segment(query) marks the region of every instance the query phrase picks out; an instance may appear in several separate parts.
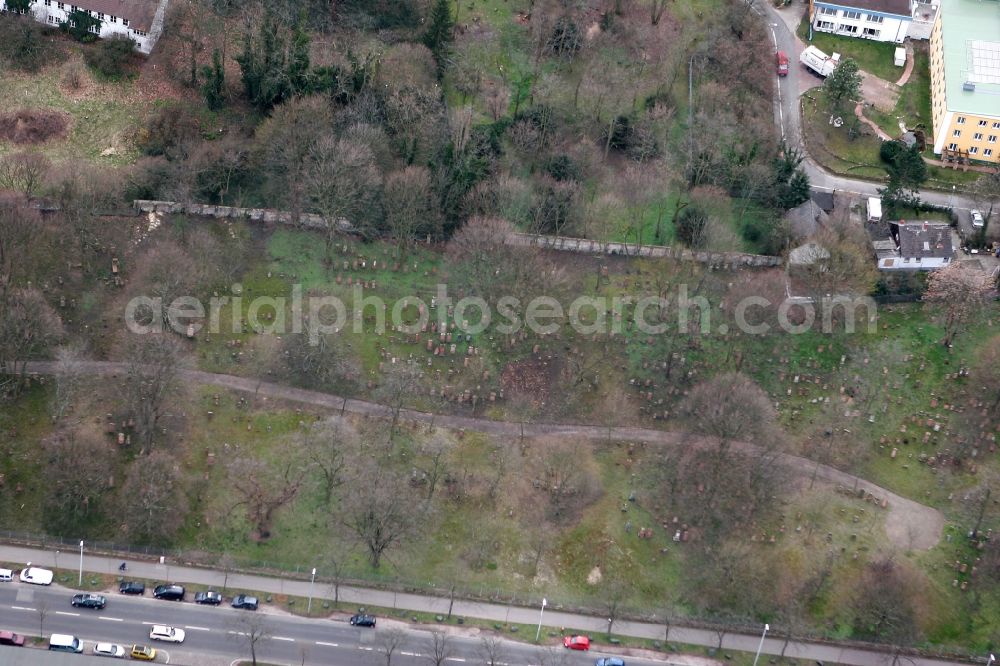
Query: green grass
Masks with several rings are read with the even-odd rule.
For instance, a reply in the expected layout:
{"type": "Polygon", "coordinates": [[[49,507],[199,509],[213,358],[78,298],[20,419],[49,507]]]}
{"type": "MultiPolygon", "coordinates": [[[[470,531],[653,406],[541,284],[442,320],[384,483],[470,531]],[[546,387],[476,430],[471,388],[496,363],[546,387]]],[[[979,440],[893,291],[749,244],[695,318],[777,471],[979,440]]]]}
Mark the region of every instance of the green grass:
{"type": "Polygon", "coordinates": [[[812,44],[829,55],[835,52],[841,54],[842,59],[850,58],[856,61],[861,69],[887,81],[894,82],[901,76],[903,69],[892,64],[896,44],[843,36],[823,32],[813,31],[811,43],[808,39],[809,27],[808,16],[804,16],[797,31],[798,35],[807,45],[812,44]]]}

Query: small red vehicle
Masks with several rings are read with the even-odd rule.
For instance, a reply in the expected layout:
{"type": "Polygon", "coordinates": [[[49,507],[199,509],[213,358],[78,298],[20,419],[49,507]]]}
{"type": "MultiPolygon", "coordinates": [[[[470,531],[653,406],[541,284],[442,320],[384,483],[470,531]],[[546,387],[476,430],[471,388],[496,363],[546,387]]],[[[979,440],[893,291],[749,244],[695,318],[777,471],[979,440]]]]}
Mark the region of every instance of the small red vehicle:
{"type": "Polygon", "coordinates": [[[590,644],[590,640],[588,636],[578,635],[564,637],[563,642],[565,648],[573,650],[580,650],[585,651],[589,650],[590,644]]]}
{"type": "Polygon", "coordinates": [[[789,69],[789,63],[787,55],[782,51],[776,51],[776,67],[778,76],[787,76],[789,69]]]}

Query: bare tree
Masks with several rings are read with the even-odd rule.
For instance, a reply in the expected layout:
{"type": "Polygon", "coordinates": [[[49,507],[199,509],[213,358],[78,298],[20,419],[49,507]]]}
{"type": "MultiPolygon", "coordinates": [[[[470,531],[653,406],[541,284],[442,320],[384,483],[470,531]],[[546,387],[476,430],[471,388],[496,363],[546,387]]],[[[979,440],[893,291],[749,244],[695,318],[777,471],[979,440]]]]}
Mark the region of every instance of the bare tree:
{"type": "Polygon", "coordinates": [[[141,453],[150,453],[171,408],[171,400],[178,395],[178,377],[181,361],[181,351],[180,344],[174,335],[166,332],[131,336],[126,343],[126,372],[123,389],[128,413],[134,422],[135,431],[141,445],[141,453]]]}
{"type": "Polygon", "coordinates": [[[928,279],[928,285],[923,300],[927,304],[943,311],[945,335],[941,343],[946,347],[951,347],[955,337],[970,317],[981,308],[992,292],[987,275],[978,268],[970,268],[959,262],[954,262],[946,267],[932,273],[928,279]]]}
{"type": "Polygon", "coordinates": [[[45,637],[44,626],[45,622],[49,612],[47,600],[40,598],[35,603],[35,608],[39,623],[39,636],[43,638],[45,637]]]}
{"type": "Polygon", "coordinates": [[[2,196],[0,200],[0,307],[6,308],[9,290],[30,276],[34,260],[32,249],[42,232],[41,219],[37,210],[30,208],[25,200],[20,197],[2,196]]]}
{"type": "Polygon", "coordinates": [[[506,647],[502,639],[497,636],[491,635],[483,635],[480,641],[479,655],[485,666],[500,666],[506,659],[506,647]]]}
{"type": "Polygon", "coordinates": [[[389,434],[391,440],[395,435],[401,410],[405,401],[416,392],[422,381],[422,373],[418,366],[405,363],[390,366],[376,390],[376,395],[382,403],[390,407],[392,411],[392,417],[389,434]]]}
{"type": "Polygon", "coordinates": [[[121,491],[120,516],[123,522],[122,530],[134,543],[170,543],[187,518],[189,508],[185,483],[179,464],[171,455],[163,451],[154,451],[150,455],[132,462],[121,491]]]}
{"type": "Polygon", "coordinates": [[[454,655],[455,649],[452,638],[449,634],[439,630],[431,630],[426,644],[426,653],[424,656],[425,660],[433,666],[442,666],[444,662],[454,655]]]}
{"type": "Polygon", "coordinates": [[[340,587],[345,577],[348,562],[354,545],[342,539],[334,538],[324,548],[321,563],[323,574],[330,582],[335,604],[339,604],[339,597],[340,587]]]}
{"type": "Polygon", "coordinates": [[[49,402],[49,416],[55,424],[63,419],[74,406],[87,382],[87,375],[84,369],[81,354],[77,347],[59,347],[56,353],[56,364],[54,372],[54,387],[49,402]]]}
{"type": "Polygon", "coordinates": [[[7,295],[6,309],[0,319],[0,371],[6,370],[12,378],[11,382],[15,391],[19,391],[23,386],[26,379],[27,362],[43,358],[64,334],[61,320],[36,288],[12,289],[7,295]]]}
{"type": "Polygon", "coordinates": [[[397,247],[397,258],[401,261],[405,259],[406,249],[415,238],[424,235],[436,237],[441,233],[441,220],[440,215],[432,198],[433,192],[430,172],[426,167],[408,166],[404,169],[390,174],[386,179],[384,197],[385,218],[388,232],[395,239],[397,247]]]}
{"type": "Polygon", "coordinates": [[[303,447],[308,458],[321,475],[324,504],[328,505],[332,501],[334,492],[344,481],[345,462],[344,447],[357,443],[357,433],[343,420],[333,418],[313,423],[303,435],[303,447]]]}
{"type": "Polygon", "coordinates": [[[19,192],[27,198],[32,197],[44,182],[51,166],[49,161],[42,153],[30,152],[22,152],[4,156],[0,161],[0,188],[19,192]]]}
{"type": "Polygon", "coordinates": [[[238,498],[232,508],[243,506],[254,531],[254,538],[261,541],[269,539],[274,514],[297,497],[309,473],[310,465],[302,459],[301,452],[285,448],[281,460],[263,460],[257,457],[239,456],[228,461],[226,466],[231,489],[238,498]]]}
{"type": "Polygon", "coordinates": [[[272,634],[270,623],[267,615],[260,613],[238,613],[233,623],[234,632],[229,635],[240,644],[249,654],[252,666],[257,666],[257,654],[262,642],[269,638],[272,634]]]}
{"type": "Polygon", "coordinates": [[[619,617],[622,609],[622,602],[624,601],[627,589],[624,583],[618,577],[613,577],[605,586],[602,596],[604,600],[605,607],[604,609],[608,617],[607,635],[611,636],[614,624],[619,617]]]}
{"type": "Polygon", "coordinates": [[[159,312],[148,311],[141,307],[136,310],[136,320],[141,325],[150,327],[154,330],[173,331],[182,335],[184,330],[176,330],[181,324],[181,319],[176,316],[180,313],[173,305],[177,298],[193,296],[204,276],[203,270],[182,247],[170,241],[161,241],[153,246],[136,261],[129,291],[132,297],[142,297],[160,299],[159,312]]]}
{"type": "Polygon", "coordinates": [[[107,461],[113,453],[109,444],[99,437],[88,433],[62,430],[43,440],[42,447],[46,460],[44,509],[48,526],[56,532],[63,534],[75,529],[101,515],[109,478],[107,461]]]}
{"type": "Polygon", "coordinates": [[[911,594],[912,590],[900,564],[890,557],[883,557],[870,563],[865,571],[862,584],[858,586],[853,605],[855,630],[858,635],[866,636],[877,642],[887,642],[895,644],[909,644],[919,636],[916,611],[911,594]]]}
{"type": "Polygon", "coordinates": [[[658,25],[666,9],[668,0],[651,0],[650,5],[650,20],[652,25],[658,25]]]}
{"type": "Polygon", "coordinates": [[[333,247],[342,233],[339,223],[344,218],[357,231],[369,237],[377,236],[378,230],[374,225],[381,217],[378,212],[382,187],[382,176],[370,147],[354,140],[323,135],[309,148],[303,186],[313,208],[325,218],[327,224],[326,241],[326,255],[331,261],[333,247]]]}
{"type": "Polygon", "coordinates": [[[421,472],[422,478],[425,482],[427,491],[426,499],[431,500],[441,478],[446,475],[448,470],[447,457],[453,447],[453,443],[443,432],[436,431],[418,446],[421,457],[415,464],[416,469],[421,472]]]}
{"type": "Polygon", "coordinates": [[[405,643],[407,639],[407,634],[401,629],[396,627],[392,627],[388,629],[379,631],[376,637],[378,652],[385,658],[385,666],[392,666],[392,658],[405,643]]]}

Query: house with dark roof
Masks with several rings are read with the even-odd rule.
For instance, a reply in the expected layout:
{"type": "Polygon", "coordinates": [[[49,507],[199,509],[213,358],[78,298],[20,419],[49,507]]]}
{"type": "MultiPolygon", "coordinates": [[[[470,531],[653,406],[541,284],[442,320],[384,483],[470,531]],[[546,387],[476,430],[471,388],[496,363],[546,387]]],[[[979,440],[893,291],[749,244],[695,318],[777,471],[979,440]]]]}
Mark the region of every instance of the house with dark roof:
{"type": "Polygon", "coordinates": [[[888,241],[874,241],[873,245],[878,259],[878,265],[881,270],[935,270],[949,265],[954,258],[954,250],[951,227],[944,223],[918,222],[908,222],[900,221],[889,225],[891,237],[888,241]]]}
{"type": "Polygon", "coordinates": [[[915,13],[918,9],[918,3],[914,0],[814,0],[811,4],[810,15],[812,27],[817,31],[884,42],[902,43],[906,38],[915,13]]]}
{"type": "MultiPolygon", "coordinates": [[[[102,39],[118,35],[130,38],[136,43],[136,50],[149,54],[162,32],[166,11],[169,0],[74,0],[70,2],[63,2],[56,0],[31,0],[29,10],[37,21],[56,27],[66,22],[72,22],[71,14],[78,10],[87,13],[94,21],[89,30],[102,39]]],[[[0,9],[5,12],[9,10],[7,0],[0,0],[0,9]]]]}

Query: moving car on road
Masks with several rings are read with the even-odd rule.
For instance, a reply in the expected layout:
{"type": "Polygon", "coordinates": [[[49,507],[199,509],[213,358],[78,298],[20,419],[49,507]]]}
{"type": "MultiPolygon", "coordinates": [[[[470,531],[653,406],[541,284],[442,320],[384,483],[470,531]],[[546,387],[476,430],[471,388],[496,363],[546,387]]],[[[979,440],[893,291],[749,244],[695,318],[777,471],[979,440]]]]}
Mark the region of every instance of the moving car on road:
{"type": "Polygon", "coordinates": [[[366,614],[357,614],[350,617],[349,623],[354,626],[367,627],[376,627],[376,619],[374,616],[366,614]]]}
{"type": "Polygon", "coordinates": [[[0,645],[19,646],[23,646],[25,641],[24,636],[10,631],[0,631],[0,645]]]}
{"type": "Polygon", "coordinates": [[[145,590],[145,583],[138,581],[122,581],[119,586],[119,592],[123,594],[139,595],[143,595],[145,590]]]}
{"type": "Polygon", "coordinates": [[[778,76],[787,76],[789,69],[789,63],[788,58],[784,51],[776,51],[776,70],[778,76]]]}
{"type": "Polygon", "coordinates": [[[97,643],[94,647],[93,651],[95,655],[112,657],[117,658],[123,658],[126,654],[126,649],[121,645],[110,643],[97,643]]]}
{"type": "Polygon", "coordinates": [[[20,573],[20,580],[23,582],[40,585],[51,585],[53,578],[53,572],[48,570],[37,567],[32,567],[30,561],[20,573]]]}
{"type": "Polygon", "coordinates": [[[166,642],[181,643],[185,640],[185,631],[174,627],[163,625],[153,625],[150,630],[149,637],[152,640],[157,640],[166,642]]]}
{"type": "Polygon", "coordinates": [[[185,590],[183,586],[172,584],[163,584],[157,586],[154,590],[153,595],[155,598],[160,599],[176,601],[180,601],[184,600],[185,590]]]}
{"type": "Polygon", "coordinates": [[[197,592],[194,597],[194,602],[199,604],[212,605],[218,605],[222,602],[222,597],[220,593],[212,590],[197,592]]]}
{"type": "Polygon", "coordinates": [[[595,666],[625,666],[625,663],[623,659],[616,657],[608,657],[604,658],[600,658],[595,661],[595,666]]]}
{"type": "Polygon", "coordinates": [[[563,638],[563,643],[565,648],[573,650],[580,650],[584,651],[589,650],[590,644],[590,640],[588,636],[580,635],[574,635],[572,636],[567,636],[563,638]]]}
{"type": "Polygon", "coordinates": [[[71,604],[74,607],[80,607],[96,609],[104,609],[106,605],[106,599],[104,596],[100,595],[85,593],[77,594],[72,597],[71,604]]]}
{"type": "Polygon", "coordinates": [[[237,608],[257,611],[259,605],[259,601],[256,597],[242,594],[235,596],[231,604],[233,608],[237,608]]]}
{"type": "Polygon", "coordinates": [[[132,645],[130,652],[130,657],[135,660],[154,661],[157,653],[154,648],[142,645],[132,645]]]}

